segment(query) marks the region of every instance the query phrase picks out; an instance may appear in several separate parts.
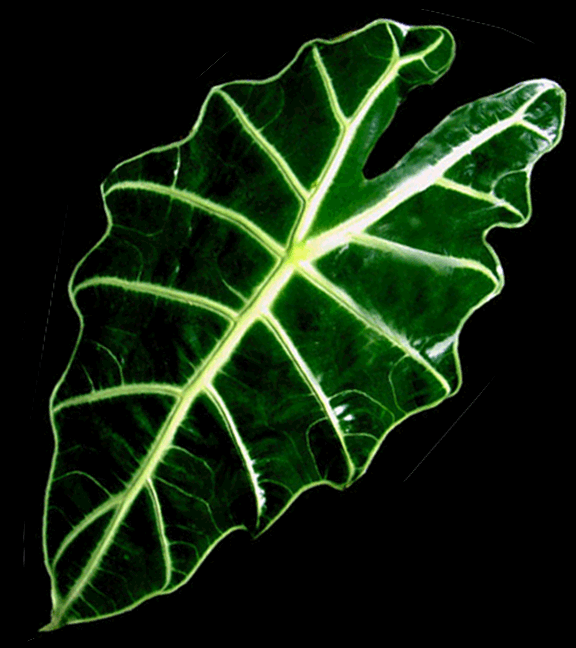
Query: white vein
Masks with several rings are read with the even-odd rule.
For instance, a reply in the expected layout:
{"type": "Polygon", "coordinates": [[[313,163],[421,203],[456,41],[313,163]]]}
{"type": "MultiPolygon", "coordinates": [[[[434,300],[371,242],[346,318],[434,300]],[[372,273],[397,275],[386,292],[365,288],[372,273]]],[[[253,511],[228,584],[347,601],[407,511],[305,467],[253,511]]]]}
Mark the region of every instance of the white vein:
{"type": "Polygon", "coordinates": [[[272,313],[267,312],[262,315],[262,320],[268,327],[279,342],[306,384],[316,399],[326,415],[332,426],[339,440],[345,455],[349,472],[350,477],[354,470],[354,464],[348,452],[344,439],[344,434],[341,428],[340,423],[327,395],[293,342],[281,324],[272,313]]]}
{"type": "Polygon", "coordinates": [[[192,192],[165,186],[157,183],[142,181],[123,181],[111,186],[104,195],[108,196],[111,192],[122,190],[139,190],[168,196],[173,199],[186,203],[234,224],[243,230],[257,241],[275,257],[283,256],[285,250],[281,245],[253,222],[238,212],[200,196],[192,192]]]}
{"type": "Polygon", "coordinates": [[[261,129],[256,128],[244,111],[235,101],[231,96],[219,88],[215,92],[225,100],[244,129],[267,155],[281,173],[294,192],[301,201],[307,199],[310,193],[302,184],[282,155],[278,151],[264,136],[261,129]]]}
{"type": "Polygon", "coordinates": [[[513,205],[507,201],[498,197],[492,193],[483,192],[444,177],[441,177],[436,180],[435,185],[469,196],[476,199],[488,202],[497,207],[502,207],[513,213],[523,220],[525,219],[525,215],[513,205]]]}
{"type": "Polygon", "coordinates": [[[259,482],[259,474],[255,472],[254,467],[255,462],[250,456],[248,449],[244,443],[232,415],[229,410],[224,400],[212,384],[206,386],[205,391],[219,411],[238,450],[249,476],[256,500],[258,518],[261,515],[265,504],[265,493],[259,482]]]}
{"type": "Polygon", "coordinates": [[[322,81],[325,88],[327,97],[333,114],[341,129],[342,130],[346,128],[349,122],[348,118],[344,114],[340,106],[337,94],[335,90],[330,76],[325,66],[317,47],[313,47],[313,57],[322,81]]]}
{"type": "Polygon", "coordinates": [[[476,260],[451,256],[451,255],[433,253],[417,248],[412,247],[377,237],[365,234],[360,234],[351,236],[351,242],[367,247],[389,253],[402,258],[408,259],[412,262],[423,264],[431,267],[440,272],[453,268],[464,268],[480,272],[486,276],[497,285],[499,284],[498,278],[485,266],[476,260]]]}
{"type": "Polygon", "coordinates": [[[430,372],[440,383],[447,394],[452,390],[446,380],[410,343],[404,334],[394,330],[376,313],[370,313],[353,300],[351,296],[320,273],[311,264],[303,262],[300,268],[301,274],[318,288],[328,295],[368,328],[374,331],[400,349],[430,372]]]}
{"type": "Polygon", "coordinates": [[[156,383],[133,383],[100,389],[95,391],[68,398],[53,406],[52,411],[54,413],[66,408],[118,397],[148,394],[157,395],[166,395],[176,399],[180,397],[182,393],[182,389],[170,384],[156,383]]]}
{"type": "Polygon", "coordinates": [[[104,345],[96,341],[92,341],[94,345],[101,349],[111,357],[113,361],[116,365],[119,371],[120,383],[124,383],[124,381],[122,365],[113,352],[104,345]]]}
{"type": "Polygon", "coordinates": [[[94,509],[77,524],[73,528],[64,539],[58,549],[51,563],[52,570],[56,565],[62,555],[75,538],[79,536],[81,532],[88,528],[92,524],[100,517],[118,506],[121,501],[120,495],[114,495],[107,500],[101,505],[94,509]]]}
{"type": "Polygon", "coordinates": [[[160,503],[157,492],[151,479],[149,477],[145,485],[151,499],[158,532],[160,539],[161,546],[165,567],[165,588],[169,585],[172,575],[172,570],[173,568],[171,555],[163,516],[160,503]]]}
{"type": "Polygon", "coordinates": [[[528,130],[532,131],[540,137],[546,140],[549,144],[553,143],[554,139],[551,135],[534,124],[524,119],[519,120],[519,124],[528,130]]]}
{"type": "Polygon", "coordinates": [[[121,279],[117,277],[109,276],[99,276],[84,281],[75,287],[74,291],[75,293],[86,288],[103,285],[108,285],[118,287],[127,291],[138,292],[156,296],[168,300],[180,302],[208,310],[222,316],[231,321],[235,320],[239,314],[236,311],[221,303],[204,296],[158,285],[146,282],[121,279]]]}

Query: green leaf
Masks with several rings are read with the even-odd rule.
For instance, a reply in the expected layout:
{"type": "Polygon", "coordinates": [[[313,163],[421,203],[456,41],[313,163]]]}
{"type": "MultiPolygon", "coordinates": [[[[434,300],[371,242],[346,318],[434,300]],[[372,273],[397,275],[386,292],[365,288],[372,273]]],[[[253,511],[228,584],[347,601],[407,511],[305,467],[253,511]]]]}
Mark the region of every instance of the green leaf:
{"type": "Polygon", "coordinates": [[[50,403],[57,446],[46,500],[45,555],[52,582],[53,618],[45,630],[122,613],[148,598],[180,588],[215,545],[234,530],[245,529],[258,536],[304,491],[317,484],[346,488],[364,473],[388,432],[412,414],[433,407],[458,390],[462,379],[456,348],[462,326],[473,311],[500,292],[504,283],[501,265],[485,238],[490,227],[519,227],[530,217],[528,178],[534,162],[559,141],[565,94],[549,80],[528,81],[455,110],[387,171],[368,180],[362,173],[369,155],[410,89],[437,81],[453,60],[453,39],[445,29],[380,21],[333,41],[315,40],[304,45],[290,64],[271,80],[224,83],[211,91],[189,137],[173,145],[157,148],[117,166],[101,187],[109,225],[106,234],[75,269],[69,293],[82,324],[77,346],[50,403]]]}

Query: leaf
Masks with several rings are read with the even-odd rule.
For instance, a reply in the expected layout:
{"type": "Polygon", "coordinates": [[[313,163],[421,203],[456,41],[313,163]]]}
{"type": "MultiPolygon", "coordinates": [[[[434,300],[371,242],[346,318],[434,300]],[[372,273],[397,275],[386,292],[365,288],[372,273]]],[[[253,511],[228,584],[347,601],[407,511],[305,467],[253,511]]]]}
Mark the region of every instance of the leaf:
{"type": "Polygon", "coordinates": [[[498,260],[482,238],[489,227],[522,225],[529,216],[524,170],[559,140],[564,95],[549,81],[527,82],[457,110],[389,171],[369,181],[361,176],[368,154],[392,117],[400,96],[419,83],[429,83],[445,72],[452,58],[451,38],[443,28],[414,28],[406,35],[400,25],[380,21],[335,43],[308,43],[288,68],[269,83],[228,83],[212,91],[189,139],[138,157],[117,167],[103,186],[110,231],[76,268],[70,294],[84,323],[76,351],[52,398],[51,413],[58,444],[47,500],[46,557],[53,584],[54,617],[48,628],[120,613],[148,597],[178,589],[212,547],[235,528],[262,533],[301,491],[322,482],[341,488],[361,477],[387,432],[409,415],[435,405],[459,389],[460,373],[455,351],[461,325],[472,311],[502,289],[503,277],[498,260]],[[381,92],[387,66],[401,65],[403,74],[381,92]],[[373,57],[398,46],[404,58],[395,63],[373,57]],[[428,50],[425,67],[418,59],[428,50]]]}

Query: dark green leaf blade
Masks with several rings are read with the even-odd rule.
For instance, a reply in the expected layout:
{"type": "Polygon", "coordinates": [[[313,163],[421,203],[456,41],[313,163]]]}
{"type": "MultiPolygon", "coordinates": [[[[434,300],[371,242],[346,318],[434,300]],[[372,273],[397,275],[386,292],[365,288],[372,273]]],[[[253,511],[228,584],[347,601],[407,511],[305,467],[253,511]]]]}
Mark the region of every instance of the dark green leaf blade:
{"type": "MultiPolygon", "coordinates": [[[[416,29],[415,49],[403,53],[406,73],[379,88],[364,115],[360,99],[350,96],[337,107],[337,82],[320,126],[335,122],[318,135],[315,154],[300,157],[294,133],[311,119],[288,102],[270,107],[270,122],[252,113],[238,83],[214,90],[191,137],[181,144],[153,152],[119,167],[103,187],[112,225],[107,237],[79,268],[74,279],[75,300],[83,317],[83,336],[51,407],[60,450],[51,481],[48,556],[55,587],[55,626],[119,613],[147,597],[179,587],[218,540],[237,527],[263,531],[303,489],[326,480],[343,487],[361,474],[385,434],[406,415],[439,402],[458,387],[456,347],[458,331],[472,309],[502,288],[499,265],[481,238],[489,227],[528,217],[525,169],[556,143],[560,132],[560,104],[555,125],[547,115],[529,113],[516,140],[510,166],[498,171],[496,197],[483,185],[468,184],[485,157],[460,170],[458,159],[427,187],[402,184],[431,159],[415,149],[393,171],[370,183],[360,174],[366,157],[410,83],[428,83],[450,62],[451,49],[438,62],[445,31],[416,29]],[[408,204],[421,200],[414,213],[440,213],[455,192],[463,213],[483,212],[473,234],[451,247],[410,221],[408,204]],[[383,293],[374,290],[373,276],[392,277],[383,293]],[[424,314],[421,321],[412,316],[411,307],[424,314]],[[505,180],[511,171],[525,180],[505,180]],[[388,199],[401,188],[403,200],[388,199]],[[285,149],[280,146],[285,121],[285,149]],[[426,297],[428,307],[414,305],[426,297]],[[78,425],[87,439],[78,440],[78,425]]],[[[306,46],[297,60],[309,85],[314,60],[320,80],[338,77],[328,52],[378,31],[388,49],[381,75],[385,78],[395,46],[405,39],[400,27],[381,22],[334,45],[306,46]]],[[[543,81],[521,87],[532,96],[562,96],[555,85],[543,81]]],[[[320,93],[319,80],[293,97],[320,93]]],[[[368,78],[365,96],[378,82],[368,78]]]]}

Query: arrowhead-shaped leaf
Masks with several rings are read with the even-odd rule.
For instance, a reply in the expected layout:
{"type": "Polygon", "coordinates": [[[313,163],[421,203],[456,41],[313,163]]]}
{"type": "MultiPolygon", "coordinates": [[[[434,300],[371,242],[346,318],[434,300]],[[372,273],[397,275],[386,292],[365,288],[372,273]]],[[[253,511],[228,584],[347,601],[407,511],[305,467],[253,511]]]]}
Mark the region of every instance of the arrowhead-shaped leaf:
{"type": "Polygon", "coordinates": [[[363,174],[366,159],[411,88],[436,81],[449,67],[455,47],[450,33],[441,27],[409,27],[388,21],[379,21],[332,41],[309,41],[283,71],[267,81],[239,81],[213,88],[190,135],[178,143],[153,150],[117,166],[101,187],[109,225],[104,237],[77,266],[69,286],[82,326],[76,349],[49,405],[57,446],[47,493],[44,540],[46,563],[52,580],[53,618],[47,629],[118,614],[153,596],[171,592],[185,583],[219,540],[238,528],[260,535],[305,490],[319,483],[344,488],[363,475],[387,433],[407,416],[434,406],[456,392],[461,382],[457,351],[459,334],[470,313],[502,290],[504,273],[485,236],[491,227],[523,225],[530,216],[529,177],[534,162],[558,142],[562,127],[565,94],[549,80],[528,81],[455,110],[387,172],[369,181],[363,174]]]}

